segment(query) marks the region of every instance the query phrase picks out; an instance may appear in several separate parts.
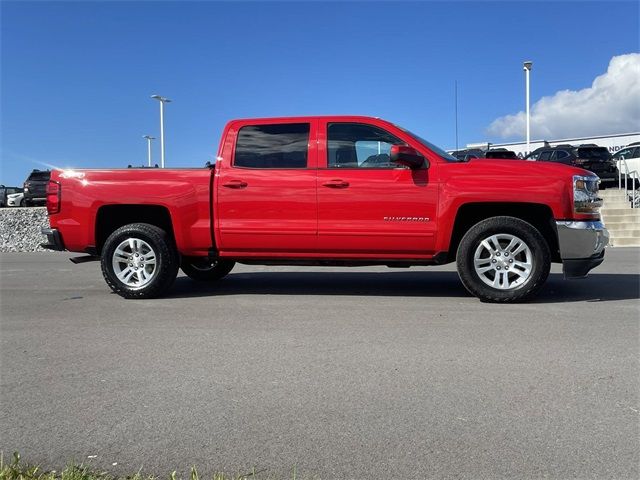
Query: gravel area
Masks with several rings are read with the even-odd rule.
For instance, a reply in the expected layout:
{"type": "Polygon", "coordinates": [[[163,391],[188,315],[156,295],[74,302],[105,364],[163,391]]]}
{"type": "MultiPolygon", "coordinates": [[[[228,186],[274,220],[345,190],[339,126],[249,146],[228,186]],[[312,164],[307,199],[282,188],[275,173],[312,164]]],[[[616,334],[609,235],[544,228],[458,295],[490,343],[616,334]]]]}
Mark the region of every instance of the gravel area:
{"type": "Polygon", "coordinates": [[[26,252],[43,251],[44,249],[40,247],[40,243],[44,242],[45,238],[40,232],[40,228],[44,226],[49,226],[46,207],[32,207],[30,208],[4,208],[0,209],[0,252],[26,252]]]}

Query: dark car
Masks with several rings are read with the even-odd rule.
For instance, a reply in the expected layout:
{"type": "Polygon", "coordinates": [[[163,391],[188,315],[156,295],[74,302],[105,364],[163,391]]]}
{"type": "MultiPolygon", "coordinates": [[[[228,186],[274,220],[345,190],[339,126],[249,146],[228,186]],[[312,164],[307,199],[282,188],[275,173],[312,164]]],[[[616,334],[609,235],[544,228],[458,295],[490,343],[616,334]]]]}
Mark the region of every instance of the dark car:
{"type": "Polygon", "coordinates": [[[3,185],[0,185],[0,208],[2,207],[6,207],[7,205],[7,196],[11,194],[23,192],[23,189],[19,187],[7,187],[3,185]]]}
{"type": "Polygon", "coordinates": [[[52,173],[48,170],[44,171],[34,169],[24,183],[24,202],[26,207],[31,206],[36,204],[40,204],[44,205],[46,201],[46,188],[52,173]]]}
{"type": "Polygon", "coordinates": [[[486,151],[483,158],[492,159],[519,159],[517,155],[514,151],[507,150],[506,148],[498,148],[492,149],[486,151]]]}
{"type": "Polygon", "coordinates": [[[596,174],[601,180],[601,188],[612,186],[618,181],[618,170],[612,157],[607,148],[598,146],[594,144],[584,144],[579,146],[567,145],[560,145],[553,147],[542,147],[535,150],[525,157],[529,160],[544,161],[560,163],[586,169],[596,174]]]}
{"type": "Polygon", "coordinates": [[[464,149],[462,150],[458,150],[451,153],[454,157],[461,161],[468,161],[475,158],[484,158],[484,151],[480,149],[464,149]]]}

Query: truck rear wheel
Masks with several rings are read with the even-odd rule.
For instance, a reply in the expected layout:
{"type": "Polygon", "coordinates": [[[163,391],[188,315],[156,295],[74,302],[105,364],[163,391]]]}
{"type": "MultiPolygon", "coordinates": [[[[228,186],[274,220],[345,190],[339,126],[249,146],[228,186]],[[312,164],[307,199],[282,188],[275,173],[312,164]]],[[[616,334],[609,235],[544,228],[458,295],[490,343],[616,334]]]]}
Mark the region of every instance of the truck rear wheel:
{"type": "Polygon", "coordinates": [[[457,266],[459,277],[467,290],[484,302],[514,302],[526,299],[536,294],[547,279],[550,269],[550,253],[548,244],[540,232],[529,223],[514,217],[501,216],[487,219],[476,224],[463,237],[457,250],[457,266]]]}
{"type": "Polygon", "coordinates": [[[193,257],[183,257],[181,263],[181,269],[185,274],[194,280],[199,281],[216,281],[227,275],[235,266],[235,262],[227,260],[212,260],[207,258],[193,257]]]}
{"type": "Polygon", "coordinates": [[[177,275],[179,261],[177,252],[172,239],[165,231],[153,225],[142,223],[136,223],[120,227],[109,236],[104,245],[101,258],[102,273],[107,283],[113,291],[124,298],[133,299],[139,299],[156,297],[161,295],[168,290],[173,283],[177,275]]]}

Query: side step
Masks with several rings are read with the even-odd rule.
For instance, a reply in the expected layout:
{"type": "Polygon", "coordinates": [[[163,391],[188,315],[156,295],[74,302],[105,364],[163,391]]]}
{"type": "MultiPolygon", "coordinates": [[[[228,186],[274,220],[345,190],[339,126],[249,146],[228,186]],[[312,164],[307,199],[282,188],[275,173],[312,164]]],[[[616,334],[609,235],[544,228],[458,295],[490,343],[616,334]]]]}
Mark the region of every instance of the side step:
{"type": "Polygon", "coordinates": [[[69,259],[72,263],[76,264],[85,263],[93,261],[97,261],[101,260],[99,256],[91,255],[85,255],[87,256],[74,257],[69,259]]]}

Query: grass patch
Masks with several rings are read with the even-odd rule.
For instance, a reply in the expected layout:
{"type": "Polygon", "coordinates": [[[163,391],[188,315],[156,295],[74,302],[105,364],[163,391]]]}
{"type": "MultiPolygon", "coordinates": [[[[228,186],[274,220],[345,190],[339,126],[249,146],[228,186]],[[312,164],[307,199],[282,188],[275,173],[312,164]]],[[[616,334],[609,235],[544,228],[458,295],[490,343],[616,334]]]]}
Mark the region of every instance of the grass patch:
{"type": "MultiPolygon", "coordinates": [[[[38,466],[30,465],[23,462],[19,454],[14,452],[11,462],[5,462],[4,456],[0,452],[0,480],[277,480],[276,477],[268,476],[265,470],[259,470],[253,469],[250,473],[230,475],[225,473],[215,473],[210,476],[202,477],[194,465],[190,468],[190,474],[186,477],[178,476],[176,471],[165,477],[146,474],[140,471],[124,476],[116,476],[104,471],[100,471],[88,465],[71,462],[62,471],[46,470],[38,466]]],[[[295,466],[287,480],[302,480],[297,477],[295,466]]]]}

